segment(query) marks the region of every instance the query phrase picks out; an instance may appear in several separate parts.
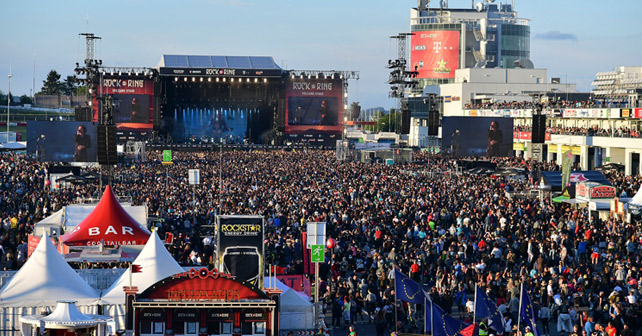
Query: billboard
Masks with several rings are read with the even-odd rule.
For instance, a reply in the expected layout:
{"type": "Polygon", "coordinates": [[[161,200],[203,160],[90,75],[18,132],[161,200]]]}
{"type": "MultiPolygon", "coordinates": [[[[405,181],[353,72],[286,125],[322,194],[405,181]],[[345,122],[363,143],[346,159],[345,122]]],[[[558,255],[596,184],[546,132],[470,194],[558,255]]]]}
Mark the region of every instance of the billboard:
{"type": "Polygon", "coordinates": [[[66,162],[93,162],[97,161],[97,152],[96,148],[97,132],[97,128],[95,124],[91,122],[43,121],[29,121],[27,124],[27,154],[32,158],[39,161],[66,162]]]}
{"type": "Polygon", "coordinates": [[[460,31],[436,31],[415,31],[411,37],[411,70],[418,70],[418,78],[455,78],[455,70],[459,69],[460,31]]]}
{"type": "Polygon", "coordinates": [[[292,78],[287,81],[286,95],[285,118],[285,129],[286,133],[300,133],[311,130],[322,131],[341,132],[343,116],[342,79],[314,79],[292,78]]]}
{"type": "Polygon", "coordinates": [[[264,220],[262,216],[219,216],[217,219],[217,243],[218,268],[221,272],[230,274],[259,288],[263,286],[263,267],[264,260],[263,256],[264,220]]]}
{"type": "Polygon", "coordinates": [[[444,117],[442,121],[442,150],[455,156],[503,157],[512,155],[513,145],[513,118],[479,117],[444,117]]]}
{"type": "Polygon", "coordinates": [[[153,107],[154,85],[153,80],[147,79],[107,78],[102,78],[99,95],[108,95],[113,97],[113,120],[116,124],[118,130],[139,131],[150,131],[153,127],[153,107]]]}

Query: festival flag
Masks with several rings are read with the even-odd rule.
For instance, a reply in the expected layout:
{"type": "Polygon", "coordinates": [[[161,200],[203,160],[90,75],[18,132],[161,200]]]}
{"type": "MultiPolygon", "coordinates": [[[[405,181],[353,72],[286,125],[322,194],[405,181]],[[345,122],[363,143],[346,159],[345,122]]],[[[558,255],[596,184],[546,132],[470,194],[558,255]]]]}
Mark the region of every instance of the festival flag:
{"type": "Polygon", "coordinates": [[[395,287],[396,299],[415,304],[425,304],[424,295],[423,291],[419,285],[414,281],[396,269],[394,270],[395,280],[395,287]]]}
{"type": "Polygon", "coordinates": [[[526,291],[524,290],[522,285],[521,295],[520,302],[520,318],[524,320],[531,329],[534,335],[535,336],[539,336],[536,323],[536,318],[533,306],[531,301],[526,291]]]}
{"type": "Polygon", "coordinates": [[[469,324],[451,317],[445,313],[443,309],[433,302],[432,299],[428,298],[425,313],[425,320],[426,318],[425,327],[427,332],[431,332],[432,336],[460,336],[462,332],[468,328],[469,324]],[[434,326],[434,331],[432,330],[434,326]]]}
{"type": "Polygon", "coordinates": [[[503,316],[492,299],[487,295],[484,292],[480,287],[476,287],[476,291],[474,307],[475,317],[488,318],[489,320],[489,327],[500,333],[504,331],[504,320],[503,316]]]}
{"type": "Polygon", "coordinates": [[[478,336],[479,334],[478,325],[477,323],[473,323],[459,332],[460,335],[463,336],[478,336]]]}
{"type": "Polygon", "coordinates": [[[142,271],[142,266],[135,264],[131,264],[131,272],[134,273],[141,273],[142,271]]]}

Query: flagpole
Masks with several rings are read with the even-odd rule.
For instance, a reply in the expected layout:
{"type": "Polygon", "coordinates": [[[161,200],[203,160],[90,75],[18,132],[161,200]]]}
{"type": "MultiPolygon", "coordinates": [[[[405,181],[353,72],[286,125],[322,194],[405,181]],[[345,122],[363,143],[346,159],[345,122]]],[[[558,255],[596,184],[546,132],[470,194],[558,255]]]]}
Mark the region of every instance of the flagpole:
{"type": "Polygon", "coordinates": [[[473,324],[475,324],[476,318],[476,313],[477,303],[476,305],[477,299],[477,284],[476,282],[475,287],[474,301],[473,312],[473,324]]]}
{"type": "Polygon", "coordinates": [[[131,289],[132,285],[132,272],[133,270],[132,263],[130,263],[129,268],[129,286],[131,289]]]}
{"type": "Polygon", "coordinates": [[[522,308],[523,286],[523,280],[520,287],[520,295],[519,306],[518,315],[517,330],[519,333],[520,329],[521,313],[522,308]]]}
{"type": "Polygon", "coordinates": [[[397,323],[398,319],[397,306],[396,308],[397,302],[397,275],[395,272],[395,268],[393,264],[393,273],[395,278],[394,284],[395,282],[394,291],[395,296],[393,305],[395,321],[395,333],[398,334],[398,330],[397,323]]]}
{"type": "Polygon", "coordinates": [[[426,308],[428,308],[426,302],[426,295],[424,295],[424,336],[427,332],[428,334],[428,319],[426,319],[426,308]]]}
{"type": "Polygon", "coordinates": [[[430,298],[431,306],[431,335],[434,335],[434,320],[433,309],[433,305],[432,298],[430,298]]]}

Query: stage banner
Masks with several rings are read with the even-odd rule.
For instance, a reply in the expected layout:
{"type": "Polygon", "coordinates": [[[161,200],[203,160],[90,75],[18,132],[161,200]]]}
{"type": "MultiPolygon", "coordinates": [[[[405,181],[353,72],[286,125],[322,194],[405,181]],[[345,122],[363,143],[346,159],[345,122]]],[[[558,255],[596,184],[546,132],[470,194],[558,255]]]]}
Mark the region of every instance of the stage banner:
{"type": "Polygon", "coordinates": [[[415,31],[411,37],[411,70],[418,70],[418,78],[455,78],[455,70],[459,69],[460,31],[436,31],[415,31]]]}
{"type": "Polygon", "coordinates": [[[257,287],[263,289],[264,252],[263,248],[264,230],[264,218],[261,216],[219,216],[217,219],[217,242],[218,269],[223,273],[228,273],[257,287]]]}

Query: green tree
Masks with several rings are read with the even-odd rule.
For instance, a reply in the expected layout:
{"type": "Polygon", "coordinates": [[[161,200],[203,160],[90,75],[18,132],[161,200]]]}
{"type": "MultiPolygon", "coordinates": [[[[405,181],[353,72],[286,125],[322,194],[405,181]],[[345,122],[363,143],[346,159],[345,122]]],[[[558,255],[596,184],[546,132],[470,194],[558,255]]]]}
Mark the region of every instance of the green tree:
{"type": "Polygon", "coordinates": [[[26,95],[22,95],[21,97],[20,95],[20,102],[22,105],[27,104],[32,104],[32,98],[26,95]]]}
{"type": "Polygon", "coordinates": [[[76,93],[77,88],[79,87],[77,77],[75,76],[67,76],[65,80],[61,83],[61,88],[62,94],[67,95],[75,95],[76,93]]]}
{"type": "Polygon", "coordinates": [[[57,71],[51,70],[48,74],[46,80],[43,81],[43,86],[40,94],[47,95],[58,95],[62,93],[62,84],[60,80],[61,76],[57,71]]]}
{"type": "Polygon", "coordinates": [[[394,131],[397,123],[397,115],[395,110],[391,109],[389,113],[384,113],[381,111],[377,112],[377,127],[379,131],[386,132],[390,132],[394,131]]]}

